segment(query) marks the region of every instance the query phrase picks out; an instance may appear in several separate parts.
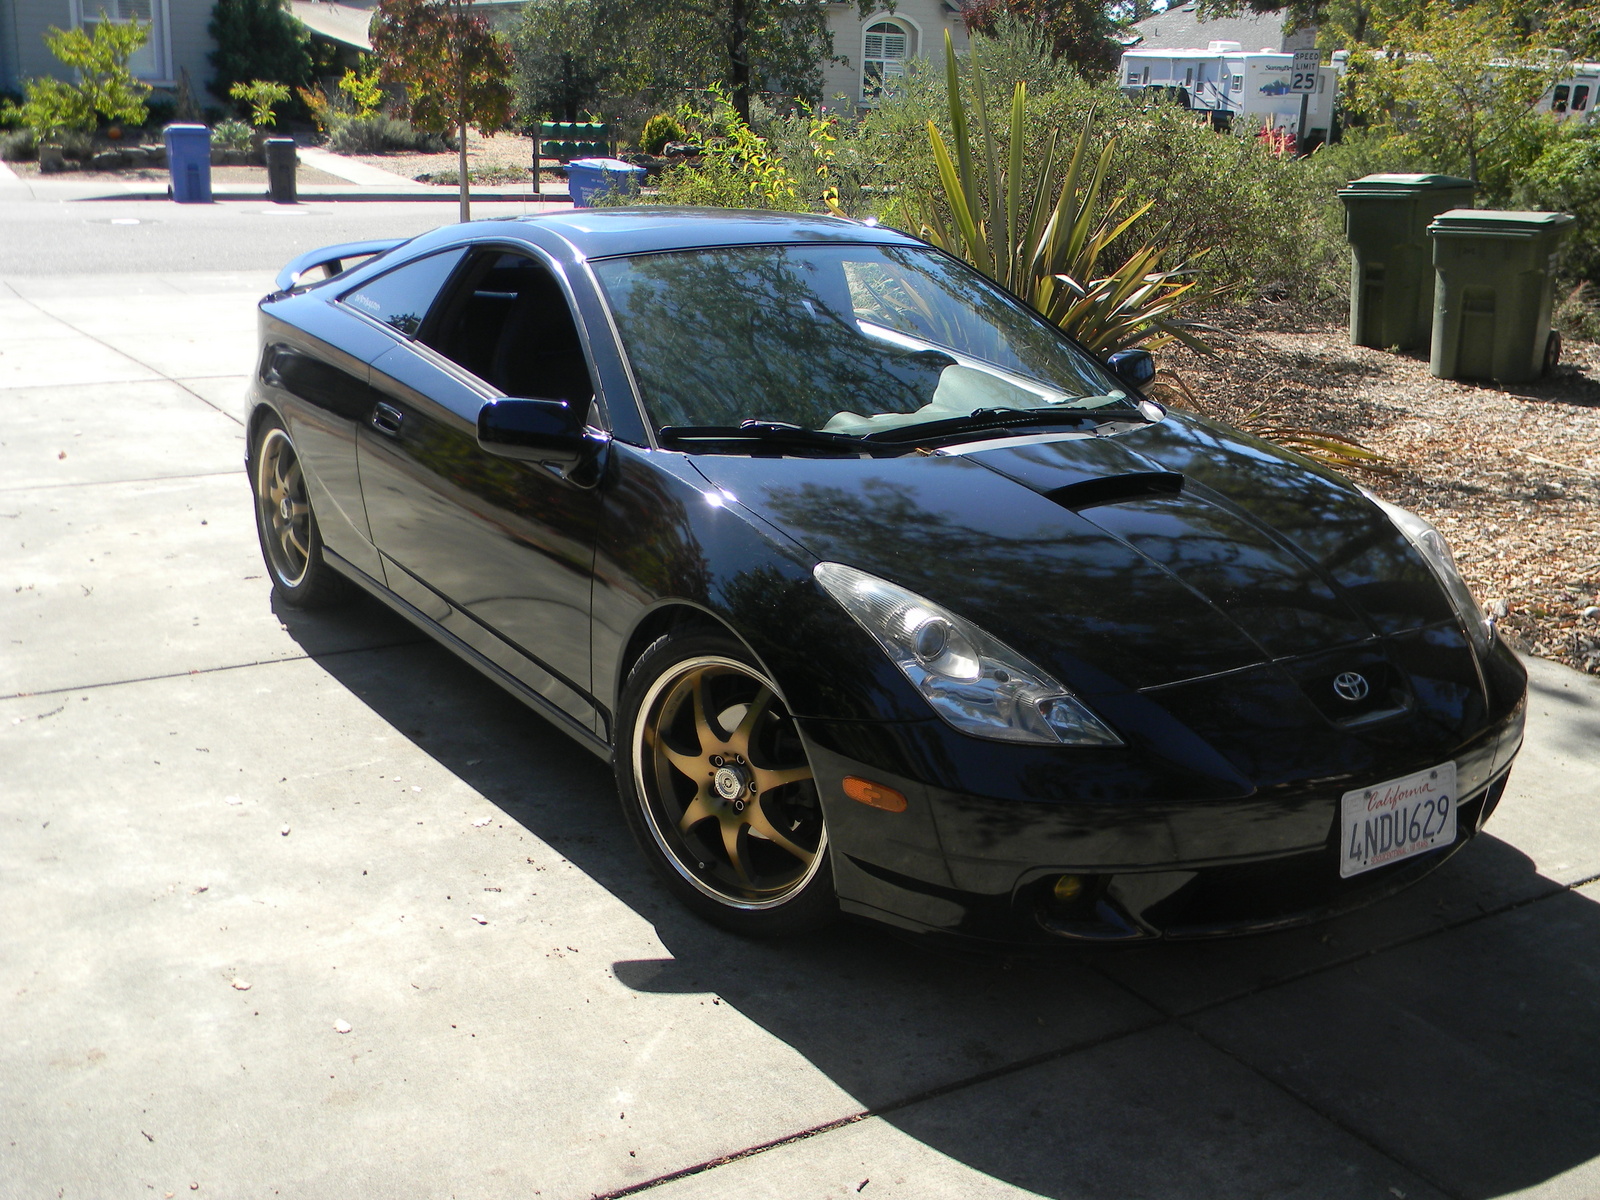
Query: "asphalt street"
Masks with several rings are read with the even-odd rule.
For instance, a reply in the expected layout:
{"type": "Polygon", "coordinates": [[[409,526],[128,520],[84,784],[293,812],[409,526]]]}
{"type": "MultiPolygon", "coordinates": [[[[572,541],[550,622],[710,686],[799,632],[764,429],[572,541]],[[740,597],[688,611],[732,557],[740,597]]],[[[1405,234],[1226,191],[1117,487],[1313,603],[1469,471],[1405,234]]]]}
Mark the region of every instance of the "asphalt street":
{"type": "MultiPolygon", "coordinates": [[[[392,236],[410,236],[457,221],[456,203],[443,201],[393,203],[356,201],[275,205],[263,199],[199,205],[110,199],[50,202],[0,202],[0,276],[256,270],[271,274],[299,252],[334,243],[392,236]]],[[[517,215],[536,209],[536,204],[475,202],[474,218],[517,215]]]]}
{"type": "Polygon", "coordinates": [[[429,228],[454,210],[430,204],[184,209],[161,203],[0,204],[0,933],[0,1197],[221,1196],[653,1197],[657,1200],[1281,1197],[1421,1200],[1600,1196],[1600,681],[1533,661],[1528,741],[1501,807],[1476,843],[1412,891],[1321,927],[1255,939],[1066,955],[1049,963],[946,958],[854,924],[786,944],[746,943],[697,923],[655,885],[630,842],[604,764],[373,603],[313,617],[275,608],[253,534],[240,417],[259,298],[283,258],[321,243],[429,228]]]}

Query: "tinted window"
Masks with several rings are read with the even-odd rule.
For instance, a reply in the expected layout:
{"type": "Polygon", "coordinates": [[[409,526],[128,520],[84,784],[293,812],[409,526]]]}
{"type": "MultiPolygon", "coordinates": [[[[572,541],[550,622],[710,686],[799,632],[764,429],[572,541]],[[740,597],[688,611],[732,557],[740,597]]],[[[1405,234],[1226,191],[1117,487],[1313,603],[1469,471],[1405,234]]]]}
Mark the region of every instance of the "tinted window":
{"type": "Polygon", "coordinates": [[[389,325],[409,337],[415,336],[440,289],[464,254],[465,249],[453,249],[412,262],[385,274],[342,297],[344,303],[370,317],[389,325]]]}
{"type": "Polygon", "coordinates": [[[932,250],[878,245],[798,245],[747,247],[645,255],[594,263],[619,328],[642,396],[657,425],[732,425],[748,418],[776,420],[838,432],[856,433],[991,407],[1030,409],[1057,405],[1091,408],[1126,400],[1115,381],[1054,329],[970,268],[932,250]]]}
{"type": "Polygon", "coordinates": [[[1572,96],[1571,106],[1574,111],[1582,111],[1586,109],[1588,104],[1590,89],[1588,85],[1577,85],[1574,90],[1572,96]]]}

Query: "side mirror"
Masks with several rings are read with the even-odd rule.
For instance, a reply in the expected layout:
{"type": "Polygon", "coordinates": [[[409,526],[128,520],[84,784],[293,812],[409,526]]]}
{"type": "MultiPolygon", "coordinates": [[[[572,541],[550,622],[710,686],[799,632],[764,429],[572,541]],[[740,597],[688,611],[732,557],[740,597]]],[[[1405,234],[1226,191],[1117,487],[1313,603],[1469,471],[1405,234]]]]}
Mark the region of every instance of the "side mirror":
{"type": "Polygon", "coordinates": [[[587,430],[583,418],[567,401],[555,399],[509,398],[489,401],[479,409],[477,427],[478,443],[484,451],[505,458],[550,464],[568,471],[599,452],[606,440],[587,430]]]}
{"type": "Polygon", "coordinates": [[[1106,364],[1115,376],[1122,382],[1141,390],[1156,377],[1156,366],[1151,352],[1141,349],[1129,349],[1114,353],[1107,358],[1106,364]]]}

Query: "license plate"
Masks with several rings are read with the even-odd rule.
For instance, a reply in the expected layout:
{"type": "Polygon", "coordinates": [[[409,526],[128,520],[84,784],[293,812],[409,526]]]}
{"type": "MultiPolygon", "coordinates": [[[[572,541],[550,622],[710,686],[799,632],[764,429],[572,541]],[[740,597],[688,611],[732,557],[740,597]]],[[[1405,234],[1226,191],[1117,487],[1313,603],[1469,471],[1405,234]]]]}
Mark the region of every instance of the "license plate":
{"type": "Polygon", "coordinates": [[[1456,765],[1453,761],[1397,779],[1345,793],[1341,801],[1341,843],[1340,874],[1344,879],[1454,842],[1457,829],[1456,765]]]}

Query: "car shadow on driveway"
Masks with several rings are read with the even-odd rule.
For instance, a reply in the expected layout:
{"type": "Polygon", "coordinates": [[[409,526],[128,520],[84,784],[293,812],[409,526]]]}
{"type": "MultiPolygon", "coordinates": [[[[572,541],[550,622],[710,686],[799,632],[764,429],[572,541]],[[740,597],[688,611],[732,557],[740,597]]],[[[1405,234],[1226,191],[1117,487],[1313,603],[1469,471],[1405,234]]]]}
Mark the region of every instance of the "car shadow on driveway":
{"type": "MultiPolygon", "coordinates": [[[[698,922],[657,885],[623,824],[607,766],[444,650],[426,643],[312,656],[344,687],[440,763],[653,925],[669,956],[614,963],[616,979],[639,992],[713,995],[802,1055],[872,1115],[928,1148],[992,1177],[1045,1196],[1446,1195],[1477,1200],[1537,1186],[1600,1157],[1600,904],[1541,875],[1523,853],[1489,832],[1411,891],[1322,926],[1233,941],[1067,951],[1045,960],[968,957],[903,943],[879,928],[851,923],[782,944],[744,941],[698,922]]],[[[776,1133],[801,1139],[771,1153],[803,1153],[809,1130],[776,1133]]],[[[701,1167],[688,1147],[674,1175],[701,1167]]],[[[1597,1177],[1572,1194],[1600,1191],[1597,1177]]]]}

